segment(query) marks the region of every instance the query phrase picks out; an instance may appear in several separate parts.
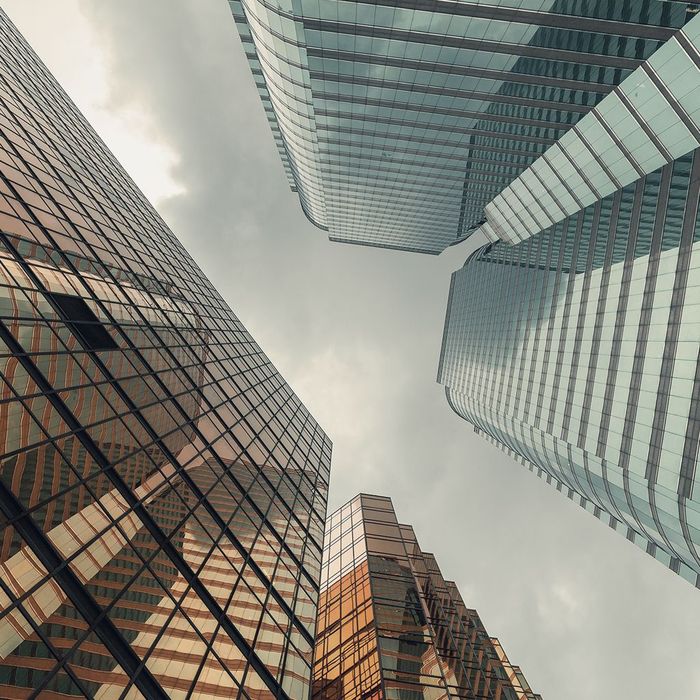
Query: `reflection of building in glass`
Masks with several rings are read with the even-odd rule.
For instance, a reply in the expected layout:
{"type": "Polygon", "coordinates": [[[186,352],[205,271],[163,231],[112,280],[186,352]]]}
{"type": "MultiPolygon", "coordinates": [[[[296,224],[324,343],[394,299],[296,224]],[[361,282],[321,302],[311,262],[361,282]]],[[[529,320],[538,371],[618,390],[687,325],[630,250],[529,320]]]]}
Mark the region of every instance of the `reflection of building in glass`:
{"type": "Polygon", "coordinates": [[[625,2],[574,2],[563,0],[465,2],[410,0],[340,0],[336,2],[260,0],[229,0],[288,178],[310,220],[328,232],[331,240],[433,253],[465,238],[484,220],[486,205],[549,147],[576,124],[694,15],[693,3],[644,0],[625,2]]]}
{"type": "Polygon", "coordinates": [[[535,700],[541,696],[532,692],[519,669],[509,662],[498,640],[489,637],[476,611],[466,608],[454,583],[445,581],[433,556],[421,551],[411,527],[398,524],[390,498],[361,494],[332,514],[326,524],[322,579],[318,613],[318,633],[313,672],[313,700],[439,700],[453,698],[468,700],[535,700]]]}
{"type": "Polygon", "coordinates": [[[181,698],[303,698],[309,689],[331,443],[254,341],[4,15],[0,16],[0,697],[181,698]]]}
{"type": "Polygon", "coordinates": [[[698,216],[700,153],[696,150],[601,199],[555,225],[512,246],[500,242],[480,248],[452,278],[439,375],[451,406],[481,433],[647,551],[695,584],[700,583],[700,495],[695,485],[700,429],[700,312],[700,223],[698,216]]]}

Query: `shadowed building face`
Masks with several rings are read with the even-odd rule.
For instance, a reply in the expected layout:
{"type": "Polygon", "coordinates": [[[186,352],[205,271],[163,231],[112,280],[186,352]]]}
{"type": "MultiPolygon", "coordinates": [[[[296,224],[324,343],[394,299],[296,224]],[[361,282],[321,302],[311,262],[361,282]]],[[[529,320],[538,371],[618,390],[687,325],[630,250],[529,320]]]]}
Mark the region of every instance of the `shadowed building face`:
{"type": "Polygon", "coordinates": [[[331,443],[255,342],[4,15],[0,14],[0,696],[14,698],[301,698],[309,692],[331,443]]]}
{"type": "Polygon", "coordinates": [[[390,498],[361,494],[331,515],[327,521],[313,678],[313,700],[446,700],[450,698],[469,700],[536,700],[541,697],[532,692],[519,669],[510,664],[498,640],[489,637],[476,611],[466,608],[454,583],[445,581],[433,556],[421,551],[411,526],[399,525],[390,498]]]}

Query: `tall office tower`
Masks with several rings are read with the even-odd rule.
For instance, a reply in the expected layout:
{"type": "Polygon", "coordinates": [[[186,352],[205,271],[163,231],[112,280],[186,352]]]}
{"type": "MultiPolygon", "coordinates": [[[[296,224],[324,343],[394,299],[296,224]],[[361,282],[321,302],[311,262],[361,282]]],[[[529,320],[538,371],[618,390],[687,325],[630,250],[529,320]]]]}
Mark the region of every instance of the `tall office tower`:
{"type": "Polygon", "coordinates": [[[700,435],[700,225],[698,214],[700,176],[700,15],[690,22],[486,207],[488,221],[481,229],[494,242],[475,252],[452,278],[438,380],[445,385],[451,407],[481,432],[695,585],[700,585],[700,496],[695,483],[700,435]]]}
{"type": "Polygon", "coordinates": [[[0,696],[4,698],[196,698],[301,699],[309,692],[330,452],[327,438],[245,329],[6,17],[0,12],[0,643],[0,696]]]}
{"type": "Polygon", "coordinates": [[[430,0],[294,0],[229,0],[292,189],[297,191],[306,216],[333,240],[436,254],[467,237],[483,222],[485,206],[552,144],[557,141],[693,16],[700,0],[604,0],[593,2],[574,0],[430,0]]]}
{"type": "Polygon", "coordinates": [[[411,526],[399,525],[390,498],[361,494],[332,514],[326,524],[321,588],[318,613],[318,632],[313,671],[313,700],[538,700],[541,696],[532,692],[519,669],[511,664],[497,639],[489,637],[476,611],[466,608],[454,583],[444,580],[433,555],[421,551],[411,526]]]}

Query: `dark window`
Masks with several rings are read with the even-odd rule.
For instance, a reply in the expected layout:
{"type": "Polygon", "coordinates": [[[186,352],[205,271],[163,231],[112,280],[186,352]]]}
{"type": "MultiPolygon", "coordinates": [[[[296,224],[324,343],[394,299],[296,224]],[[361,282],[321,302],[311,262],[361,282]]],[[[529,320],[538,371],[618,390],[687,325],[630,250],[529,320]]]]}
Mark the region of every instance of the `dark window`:
{"type": "Polygon", "coordinates": [[[119,348],[116,343],[105,327],[89,307],[85,300],[78,296],[62,294],[49,293],[45,294],[53,303],[58,313],[87,350],[110,350],[119,348]]]}

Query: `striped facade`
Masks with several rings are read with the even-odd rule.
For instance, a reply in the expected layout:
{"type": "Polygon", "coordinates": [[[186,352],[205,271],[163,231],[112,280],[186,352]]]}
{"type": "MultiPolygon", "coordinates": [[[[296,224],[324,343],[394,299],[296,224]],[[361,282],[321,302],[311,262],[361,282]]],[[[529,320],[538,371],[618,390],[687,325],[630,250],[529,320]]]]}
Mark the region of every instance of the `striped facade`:
{"type": "Polygon", "coordinates": [[[700,78],[700,16],[690,21],[607,96],[603,100],[485,207],[486,222],[479,229],[489,240],[516,243],[543,230],[697,148],[700,143],[700,101],[697,95],[700,78]]]}
{"type": "Polygon", "coordinates": [[[541,696],[533,693],[519,668],[511,664],[497,639],[489,637],[476,611],[465,607],[455,583],[444,580],[434,556],[421,550],[411,527],[399,524],[390,498],[361,494],[329,516],[326,526],[321,589],[318,614],[318,634],[313,673],[313,700],[538,700],[541,696]]]}
{"type": "Polygon", "coordinates": [[[436,254],[471,235],[485,221],[485,207],[559,139],[564,136],[695,16],[697,0],[494,0],[490,3],[440,0],[390,0],[319,2],[315,0],[228,0],[290,182],[308,218],[336,241],[436,254]]]}
{"type": "Polygon", "coordinates": [[[0,698],[201,698],[298,699],[309,695],[331,446],[325,434],[4,14],[0,10],[0,698]]]}
{"type": "Polygon", "coordinates": [[[445,385],[448,400],[455,411],[475,426],[476,430],[695,585],[700,585],[700,495],[695,489],[700,433],[700,222],[697,215],[700,186],[700,151],[695,150],[518,244],[494,243],[481,248],[453,275],[438,380],[445,385]]]}

